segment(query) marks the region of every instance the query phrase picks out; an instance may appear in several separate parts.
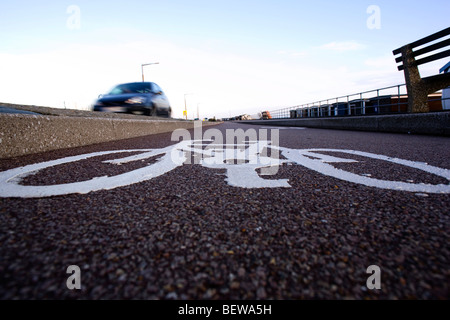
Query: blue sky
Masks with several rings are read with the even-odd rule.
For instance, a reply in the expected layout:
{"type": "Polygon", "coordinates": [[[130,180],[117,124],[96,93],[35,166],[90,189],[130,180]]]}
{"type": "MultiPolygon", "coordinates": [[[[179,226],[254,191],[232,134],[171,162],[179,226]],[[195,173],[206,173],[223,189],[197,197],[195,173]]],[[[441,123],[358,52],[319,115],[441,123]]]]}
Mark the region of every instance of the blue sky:
{"type": "MultiPolygon", "coordinates": [[[[449,1],[412,2],[408,1],[327,1],[323,0],[309,1],[250,1],[246,0],[236,1],[169,1],[24,1],[18,0],[0,3],[0,102],[18,103],[87,109],[97,96],[118,83],[141,80],[141,63],[156,62],[160,64],[143,68],[146,80],[157,82],[166,93],[173,106],[175,117],[181,117],[186,96],[189,117],[196,117],[198,109],[201,117],[220,117],[276,109],[403,83],[403,74],[397,70],[391,50],[448,27],[449,1]],[[379,19],[374,20],[374,11],[368,11],[371,5],[379,9],[379,19]]],[[[433,74],[448,61],[442,60],[421,69],[422,75],[433,74]]]]}

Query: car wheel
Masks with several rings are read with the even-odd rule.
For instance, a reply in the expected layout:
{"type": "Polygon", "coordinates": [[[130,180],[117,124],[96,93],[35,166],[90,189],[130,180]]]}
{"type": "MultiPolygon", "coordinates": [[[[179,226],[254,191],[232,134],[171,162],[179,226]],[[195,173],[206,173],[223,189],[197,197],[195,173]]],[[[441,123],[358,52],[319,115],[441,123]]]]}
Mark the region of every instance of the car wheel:
{"type": "Polygon", "coordinates": [[[145,110],[145,115],[150,116],[155,116],[156,114],[156,108],[154,106],[150,106],[149,108],[145,110]]]}

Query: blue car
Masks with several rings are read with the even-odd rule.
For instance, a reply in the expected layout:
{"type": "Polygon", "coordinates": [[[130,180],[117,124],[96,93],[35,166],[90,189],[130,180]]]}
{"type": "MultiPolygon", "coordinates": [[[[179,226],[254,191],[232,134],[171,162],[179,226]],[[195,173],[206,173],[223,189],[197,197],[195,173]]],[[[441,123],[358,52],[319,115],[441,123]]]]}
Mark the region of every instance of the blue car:
{"type": "Polygon", "coordinates": [[[139,113],[151,116],[158,116],[171,117],[172,110],[169,102],[166,96],[160,87],[156,83],[150,82],[136,82],[117,85],[108,93],[99,97],[93,106],[93,111],[132,113],[139,113]]]}

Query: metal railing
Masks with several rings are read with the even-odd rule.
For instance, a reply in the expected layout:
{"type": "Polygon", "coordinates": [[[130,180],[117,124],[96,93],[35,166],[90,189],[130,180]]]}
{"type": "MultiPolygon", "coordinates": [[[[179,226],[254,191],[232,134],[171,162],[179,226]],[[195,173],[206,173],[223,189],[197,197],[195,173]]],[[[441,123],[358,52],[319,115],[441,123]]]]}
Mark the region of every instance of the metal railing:
{"type": "MultiPolygon", "coordinates": [[[[392,86],[383,88],[319,101],[291,107],[270,111],[272,119],[301,118],[332,117],[359,116],[389,114],[407,113],[408,105],[408,98],[406,84],[392,86]]],[[[436,93],[429,95],[428,103],[430,107],[430,111],[437,111],[442,110],[441,96],[440,91],[436,93]]]]}

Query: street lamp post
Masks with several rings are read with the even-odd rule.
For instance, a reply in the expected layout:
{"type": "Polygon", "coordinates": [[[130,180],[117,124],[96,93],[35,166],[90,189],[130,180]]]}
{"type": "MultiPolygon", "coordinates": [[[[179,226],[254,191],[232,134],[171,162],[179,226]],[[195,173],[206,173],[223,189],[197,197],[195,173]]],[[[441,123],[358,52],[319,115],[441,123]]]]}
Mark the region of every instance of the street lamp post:
{"type": "Polygon", "coordinates": [[[184,114],[187,121],[187,110],[186,97],[187,95],[191,95],[194,93],[186,93],[188,94],[184,94],[185,111],[184,114]]]}
{"type": "Polygon", "coordinates": [[[143,71],[144,66],[152,65],[157,64],[159,64],[159,62],[155,62],[157,63],[152,63],[142,64],[141,66],[142,78],[142,82],[144,82],[144,69],[143,71]]]}

